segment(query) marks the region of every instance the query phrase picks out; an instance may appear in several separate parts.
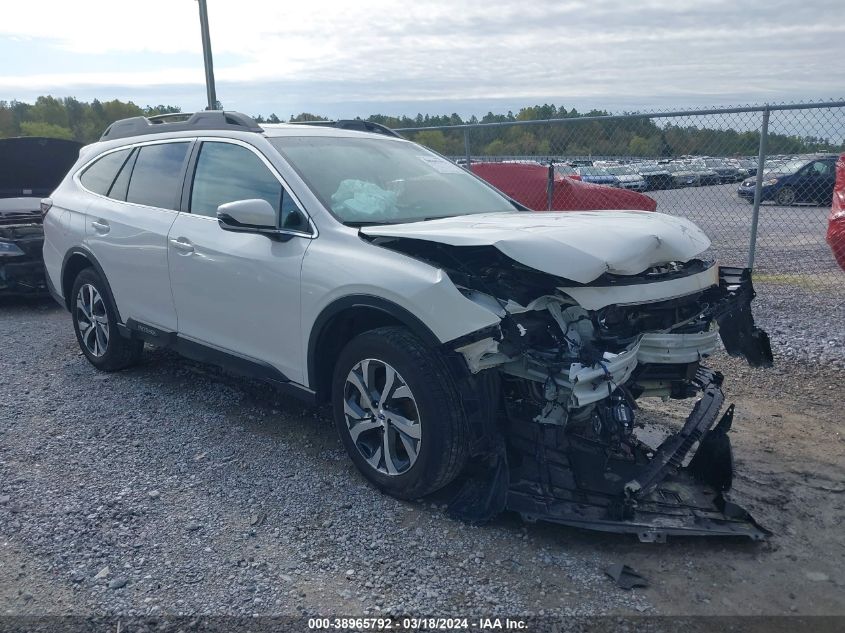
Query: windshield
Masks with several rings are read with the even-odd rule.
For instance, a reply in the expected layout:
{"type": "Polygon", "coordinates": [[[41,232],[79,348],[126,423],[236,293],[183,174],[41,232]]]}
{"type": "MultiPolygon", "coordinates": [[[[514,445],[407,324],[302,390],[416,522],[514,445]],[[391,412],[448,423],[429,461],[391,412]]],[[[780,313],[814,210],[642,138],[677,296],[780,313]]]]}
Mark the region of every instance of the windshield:
{"type": "Polygon", "coordinates": [[[387,139],[313,136],[300,137],[277,137],[269,140],[299,174],[316,196],[341,222],[352,225],[412,222],[443,217],[515,210],[515,206],[503,196],[455,164],[415,144],[387,139]]]}
{"type": "Polygon", "coordinates": [[[711,168],[726,168],[730,166],[723,161],[716,159],[712,159],[704,161],[704,165],[711,168]]]}

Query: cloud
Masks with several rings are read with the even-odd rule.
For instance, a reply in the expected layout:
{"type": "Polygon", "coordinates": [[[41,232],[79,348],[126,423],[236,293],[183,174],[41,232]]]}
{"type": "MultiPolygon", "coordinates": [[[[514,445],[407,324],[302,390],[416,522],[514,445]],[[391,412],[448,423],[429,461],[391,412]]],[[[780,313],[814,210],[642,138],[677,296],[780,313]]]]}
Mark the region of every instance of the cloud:
{"type": "MultiPolygon", "coordinates": [[[[517,100],[521,103],[550,96],[565,100],[593,99],[595,104],[697,99],[702,105],[715,99],[764,100],[780,95],[791,98],[827,95],[845,84],[845,64],[832,63],[845,57],[845,25],[841,20],[841,0],[798,3],[775,0],[660,1],[563,0],[528,3],[511,0],[433,0],[411,3],[359,0],[354,3],[325,1],[316,10],[311,4],[253,0],[208,0],[219,95],[224,103],[241,102],[255,112],[260,105],[293,101],[343,109],[351,102],[381,104],[517,100]]],[[[48,49],[64,61],[58,71],[45,59],[40,67],[7,65],[0,73],[0,97],[13,98],[32,93],[117,89],[120,94],[200,94],[203,80],[197,4],[192,0],[174,0],[151,11],[130,3],[88,0],[84,3],[53,2],[17,3],[5,8],[0,31],[1,52],[37,46],[48,49]],[[61,34],[45,40],[43,33],[61,34]]]]}

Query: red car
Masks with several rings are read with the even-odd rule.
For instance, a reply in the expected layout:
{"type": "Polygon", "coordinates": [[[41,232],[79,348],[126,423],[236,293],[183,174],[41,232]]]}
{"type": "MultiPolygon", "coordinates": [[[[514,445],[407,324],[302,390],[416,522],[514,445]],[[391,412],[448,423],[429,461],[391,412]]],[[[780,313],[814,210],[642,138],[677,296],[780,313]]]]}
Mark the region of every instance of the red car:
{"type": "Polygon", "coordinates": [[[542,211],[549,210],[587,210],[626,209],[655,211],[657,206],[656,201],[645,195],[612,187],[581,182],[561,175],[553,170],[551,184],[549,178],[549,167],[538,164],[516,163],[472,163],[470,167],[471,171],[491,184],[504,193],[532,210],[542,211]],[[549,193],[551,193],[551,207],[549,203],[549,193]]]}
{"type": "Polygon", "coordinates": [[[827,240],[840,267],[845,271],[845,153],[839,157],[836,166],[836,178],[827,234],[827,240]]]}

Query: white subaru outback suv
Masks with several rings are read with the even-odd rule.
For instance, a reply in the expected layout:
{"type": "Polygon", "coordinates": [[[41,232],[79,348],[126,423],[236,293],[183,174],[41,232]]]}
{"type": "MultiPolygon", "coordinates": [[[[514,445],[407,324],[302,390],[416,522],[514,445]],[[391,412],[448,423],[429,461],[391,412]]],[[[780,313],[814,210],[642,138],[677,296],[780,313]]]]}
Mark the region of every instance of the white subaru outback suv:
{"type": "Polygon", "coordinates": [[[538,213],[528,211],[458,165],[377,125],[356,121],[317,125],[262,125],[239,113],[212,111],[175,119],[134,118],[116,122],[79,159],[50,199],[44,199],[44,259],[53,296],[70,311],[81,352],[101,371],[117,371],[139,361],[145,343],[171,347],[186,356],[265,380],[312,402],[331,402],[338,433],[356,467],[377,487],[401,498],[417,498],[445,488],[454,516],[481,522],[508,508],[527,518],[638,535],[643,540],[663,540],[667,534],[723,534],[763,538],[767,532],[728,497],[733,468],[729,438],[733,406],[723,414],[722,376],[700,364],[718,345],[758,366],[772,362],[767,336],[752,323],[750,271],[718,266],[701,256],[711,243],[687,219],[640,211],[538,213]],[[636,414],[638,398],[699,398],[684,424],[655,442],[642,433],[636,414]]]}

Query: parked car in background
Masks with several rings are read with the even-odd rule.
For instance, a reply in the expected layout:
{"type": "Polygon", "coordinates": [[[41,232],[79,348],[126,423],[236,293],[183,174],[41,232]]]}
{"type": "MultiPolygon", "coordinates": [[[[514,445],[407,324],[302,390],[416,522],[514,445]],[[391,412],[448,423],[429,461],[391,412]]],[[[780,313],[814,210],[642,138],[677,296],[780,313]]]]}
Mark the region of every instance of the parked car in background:
{"type": "Polygon", "coordinates": [[[704,160],[694,160],[689,163],[690,168],[697,176],[697,186],[705,186],[721,184],[722,178],[715,170],[707,166],[704,160]]]}
{"type": "Polygon", "coordinates": [[[561,176],[576,180],[581,180],[581,177],[577,170],[574,167],[567,163],[562,163],[554,162],[554,169],[557,174],[561,176]]]}
{"type": "MultiPolygon", "coordinates": [[[[836,173],[836,156],[828,156],[809,160],[805,158],[794,159],[787,162],[767,163],[769,170],[764,172],[761,193],[761,201],[772,201],[779,205],[786,206],[798,203],[807,203],[827,206],[831,204],[836,173]]],[[[739,197],[751,203],[753,203],[756,179],[750,178],[742,182],[737,191],[739,197]]]]}
{"type": "Polygon", "coordinates": [[[59,183],[77,158],[82,144],[74,141],[36,137],[0,138],[0,294],[29,294],[46,292],[42,250],[43,238],[41,198],[48,196],[59,183]]]}
{"type": "MultiPolygon", "coordinates": [[[[328,403],[341,441],[356,468],[377,489],[406,500],[445,490],[452,515],[481,523],[508,509],[528,519],[638,535],[643,541],[662,541],[671,534],[765,537],[769,533],[729,497],[734,467],[729,433],[734,407],[724,408],[723,375],[701,364],[720,346],[756,366],[772,365],[768,335],[753,324],[751,270],[720,266],[706,256],[711,240],[687,218],[639,211],[531,213],[452,162],[386,130],[378,133],[293,124],[261,125],[239,112],[205,111],[162,123],[140,117],[114,122],[96,144],[88,145],[46,205],[44,253],[51,294],[66,308],[82,355],[99,371],[114,372],[139,363],[147,342],[260,379],[311,404],[328,403]],[[681,430],[649,445],[638,434],[638,398],[649,398],[649,414],[667,399],[696,399],[681,430]]],[[[89,372],[79,372],[80,387],[90,394],[103,387],[89,372]]],[[[568,186],[589,186],[561,177],[568,186]]]]}
{"type": "Polygon", "coordinates": [[[752,177],[756,176],[758,168],[758,164],[757,160],[742,159],[739,161],[742,168],[746,170],[748,176],[752,177]]]}
{"type": "Polygon", "coordinates": [[[596,185],[559,175],[556,164],[554,170],[551,191],[549,189],[549,166],[511,163],[484,163],[480,162],[471,164],[471,171],[491,184],[503,193],[532,210],[541,211],[549,210],[549,193],[551,193],[551,210],[584,210],[629,209],[652,211],[656,210],[657,204],[652,198],[635,192],[601,185],[596,185]]]}
{"type": "Polygon", "coordinates": [[[845,154],[841,154],[836,164],[836,177],[826,238],[836,260],[840,267],[845,271],[845,154]]]}
{"type": "Polygon", "coordinates": [[[699,174],[686,163],[676,162],[666,163],[665,167],[672,175],[674,182],[675,188],[694,186],[698,186],[699,182],[699,174]]]}
{"type": "Polygon", "coordinates": [[[606,168],[595,166],[578,166],[577,170],[582,182],[594,184],[605,185],[615,187],[619,186],[619,179],[608,171],[606,168]]]}
{"type": "Polygon", "coordinates": [[[625,165],[610,166],[605,169],[618,179],[618,187],[629,190],[641,192],[646,190],[647,186],[645,180],[633,167],[625,165]]]}
{"type": "Polygon", "coordinates": [[[677,186],[672,173],[665,164],[647,163],[641,163],[635,167],[646,182],[646,191],[650,191],[676,188],[677,186]]]}
{"type": "Polygon", "coordinates": [[[732,183],[741,180],[739,168],[721,159],[705,159],[703,162],[704,166],[718,174],[721,183],[732,183]]]}

